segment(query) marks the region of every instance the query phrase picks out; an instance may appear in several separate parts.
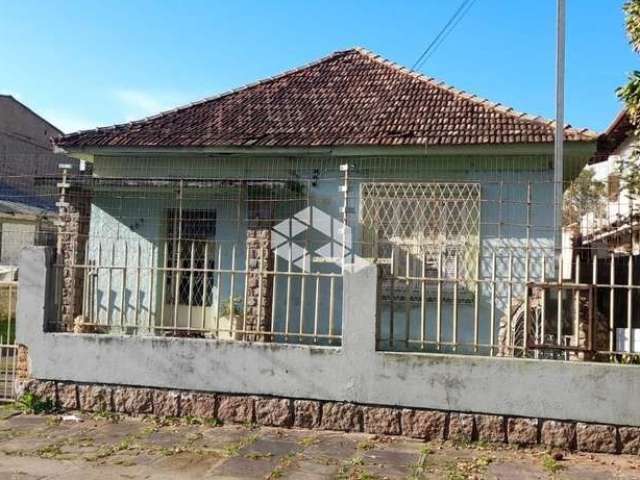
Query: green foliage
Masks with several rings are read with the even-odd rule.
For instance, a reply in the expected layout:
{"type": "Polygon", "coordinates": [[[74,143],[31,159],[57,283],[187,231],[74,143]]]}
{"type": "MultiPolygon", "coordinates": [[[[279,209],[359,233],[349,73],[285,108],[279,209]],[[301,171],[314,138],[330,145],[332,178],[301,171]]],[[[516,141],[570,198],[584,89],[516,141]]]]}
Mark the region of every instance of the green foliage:
{"type": "Polygon", "coordinates": [[[564,225],[568,225],[578,222],[582,216],[590,212],[600,216],[604,214],[604,210],[606,203],[606,188],[605,183],[594,178],[594,172],[590,169],[584,169],[570,185],[566,191],[563,206],[563,221],[564,225]]]}
{"type": "MultiPolygon", "coordinates": [[[[627,83],[625,86],[618,88],[617,93],[620,99],[624,101],[628,112],[633,123],[636,125],[640,106],[640,71],[634,71],[629,74],[627,83]]],[[[627,0],[623,7],[625,14],[625,23],[628,37],[631,46],[636,53],[640,53],[640,0],[627,0]]]]}
{"type": "Polygon", "coordinates": [[[16,405],[17,408],[24,413],[35,414],[40,414],[55,412],[55,403],[49,399],[42,400],[39,396],[31,392],[27,392],[21,396],[19,400],[17,400],[16,405]]]}
{"type": "Polygon", "coordinates": [[[627,0],[623,7],[625,14],[625,24],[630,43],[633,49],[638,53],[640,53],[640,0],[627,0]]]}
{"type": "Polygon", "coordinates": [[[561,470],[566,468],[562,465],[550,455],[543,455],[542,461],[542,465],[545,470],[552,474],[554,474],[561,470]]]}

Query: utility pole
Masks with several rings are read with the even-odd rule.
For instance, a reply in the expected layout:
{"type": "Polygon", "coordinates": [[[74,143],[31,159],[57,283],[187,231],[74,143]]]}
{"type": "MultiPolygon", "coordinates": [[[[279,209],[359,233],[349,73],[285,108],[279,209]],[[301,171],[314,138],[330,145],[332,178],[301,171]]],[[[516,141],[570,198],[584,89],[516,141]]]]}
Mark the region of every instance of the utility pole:
{"type": "Polygon", "coordinates": [[[566,8],[566,0],[557,0],[557,39],[556,62],[556,117],[554,147],[554,201],[555,205],[554,220],[554,230],[556,242],[556,252],[561,253],[562,242],[563,176],[564,161],[563,157],[564,127],[564,95],[565,73],[565,52],[566,8]]]}

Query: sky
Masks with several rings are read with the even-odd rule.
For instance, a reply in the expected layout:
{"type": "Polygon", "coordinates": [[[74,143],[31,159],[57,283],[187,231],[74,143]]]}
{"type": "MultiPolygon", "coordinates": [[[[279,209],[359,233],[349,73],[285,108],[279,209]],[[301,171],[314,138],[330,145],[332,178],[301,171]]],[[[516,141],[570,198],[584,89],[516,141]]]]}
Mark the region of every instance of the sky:
{"type": "MultiPolygon", "coordinates": [[[[38,0],[0,0],[0,93],[11,94],[66,132],[131,121],[256,81],[313,61],[334,51],[361,46],[410,68],[457,8],[461,0],[80,0],[45,2],[38,0]]],[[[456,87],[524,111],[550,118],[554,117],[555,19],[555,0],[477,0],[467,14],[419,71],[456,87]]],[[[566,121],[574,126],[604,131],[622,107],[614,94],[631,70],[640,68],[640,57],[632,52],[625,36],[622,0],[567,0],[566,121]]]]}

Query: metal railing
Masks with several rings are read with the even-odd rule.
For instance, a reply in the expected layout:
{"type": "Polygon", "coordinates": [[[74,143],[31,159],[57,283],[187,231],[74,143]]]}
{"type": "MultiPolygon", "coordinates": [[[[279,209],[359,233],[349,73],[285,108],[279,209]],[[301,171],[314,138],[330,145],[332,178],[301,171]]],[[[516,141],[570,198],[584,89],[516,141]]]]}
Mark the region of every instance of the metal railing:
{"type": "Polygon", "coordinates": [[[395,249],[389,261],[379,260],[377,339],[378,349],[392,351],[421,351],[572,360],[576,359],[636,363],[640,358],[640,332],[633,325],[640,307],[637,293],[640,288],[634,273],[634,257],[630,255],[611,255],[604,259],[594,256],[585,258],[576,253],[569,261],[561,255],[535,255],[530,251],[493,252],[480,256],[472,275],[461,276],[459,265],[463,257],[455,252],[447,258],[442,251],[431,254],[413,255],[410,249],[395,249]],[[568,263],[571,271],[565,273],[568,263]]]}
{"type": "Polygon", "coordinates": [[[15,336],[16,306],[18,281],[0,281],[0,401],[11,401],[15,400],[15,389],[17,358],[17,345],[15,345],[15,336]]]}
{"type": "Polygon", "coordinates": [[[230,340],[296,343],[339,346],[341,342],[342,318],[342,274],[339,268],[329,268],[309,255],[306,264],[301,266],[291,254],[286,258],[270,246],[256,250],[243,243],[184,241],[141,242],[93,239],[86,241],[84,262],[70,265],[56,264],[58,313],[49,329],[72,331],[80,333],[146,334],[230,340]],[[76,291],[69,292],[69,278],[75,279],[76,291]]]}

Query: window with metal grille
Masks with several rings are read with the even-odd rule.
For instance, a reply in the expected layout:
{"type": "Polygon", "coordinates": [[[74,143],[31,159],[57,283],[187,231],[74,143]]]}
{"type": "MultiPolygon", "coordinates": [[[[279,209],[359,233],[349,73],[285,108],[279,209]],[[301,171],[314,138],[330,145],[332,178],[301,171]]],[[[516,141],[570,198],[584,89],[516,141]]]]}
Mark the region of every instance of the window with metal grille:
{"type": "Polygon", "coordinates": [[[166,267],[170,269],[167,275],[167,297],[170,303],[175,302],[176,296],[179,305],[202,305],[205,299],[204,305],[210,306],[212,302],[211,294],[213,283],[213,276],[210,272],[207,276],[201,270],[205,268],[211,269],[215,268],[215,258],[214,243],[216,228],[216,210],[192,210],[170,209],[168,213],[167,224],[167,252],[166,267]]]}
{"type": "Polygon", "coordinates": [[[421,277],[469,280],[475,278],[479,249],[480,209],[481,189],[479,183],[446,183],[426,182],[422,183],[378,182],[361,183],[360,196],[360,222],[363,227],[364,255],[393,263],[394,272],[388,271],[387,275],[403,277],[421,277]]]}

